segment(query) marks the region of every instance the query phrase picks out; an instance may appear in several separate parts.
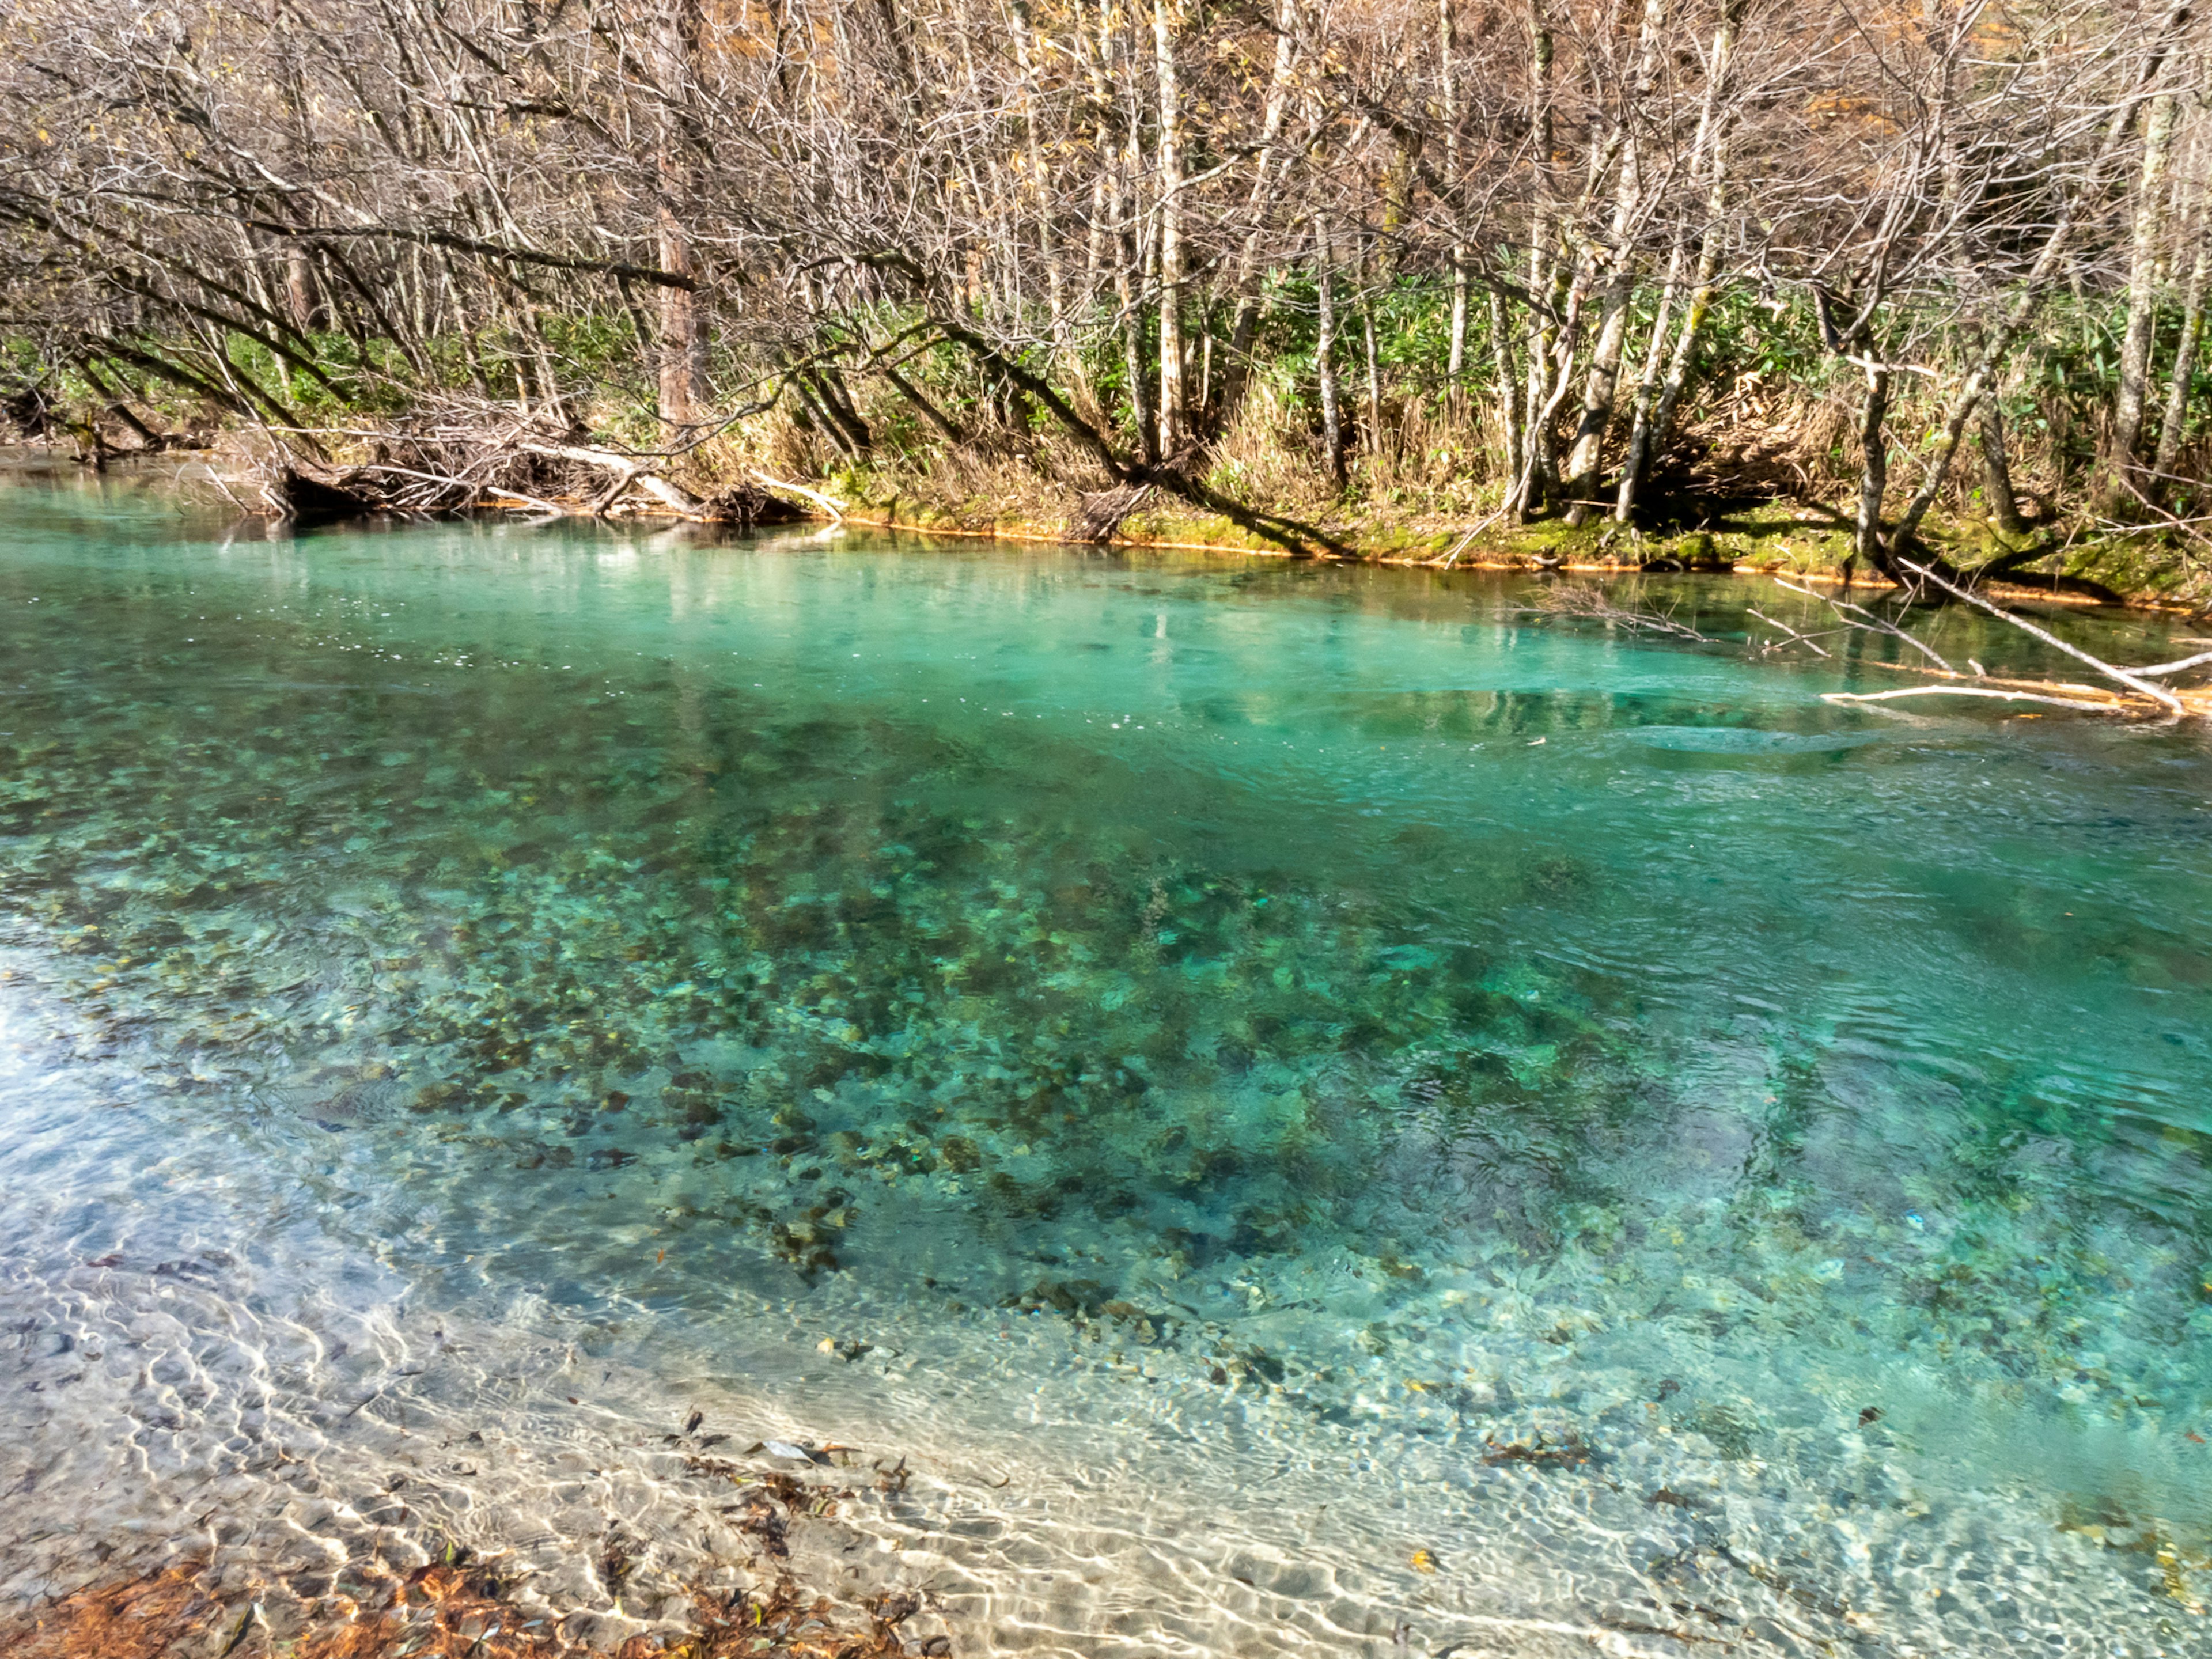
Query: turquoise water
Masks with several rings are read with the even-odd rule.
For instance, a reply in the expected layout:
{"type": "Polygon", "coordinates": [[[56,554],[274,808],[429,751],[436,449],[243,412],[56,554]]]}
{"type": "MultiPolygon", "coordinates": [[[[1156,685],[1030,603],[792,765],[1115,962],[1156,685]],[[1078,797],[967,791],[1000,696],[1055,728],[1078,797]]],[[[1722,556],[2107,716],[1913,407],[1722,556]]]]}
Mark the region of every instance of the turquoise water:
{"type": "MultiPolygon", "coordinates": [[[[351,1318],[413,1303],[556,1348],[587,1330],[634,1404],[711,1375],[828,1439],[839,1424],[959,1457],[1018,1433],[1061,1468],[1103,1458],[1132,1517],[1073,1602],[1043,1565],[1084,1488],[994,1513],[947,1603],[963,1647],[1258,1652],[1293,1641],[1522,1652],[1598,1634],[1620,1650],[2202,1651],[2212,1439],[2212,759],[2201,731],[1946,706],[1845,710],[1820,693],[1903,683],[1867,661],[1753,658],[1748,605],[1803,626],[1816,607],[1751,579],[1655,579],[1633,592],[1714,637],[1659,641],[1540,610],[1540,580],[798,533],[750,541],[565,525],[387,526],[297,534],[201,522],[154,489],[26,480],[0,495],[0,1002],[24,1035],[0,1079],[19,1176],[0,1208],[19,1294],[48,1296],[64,1267],[171,1227],[260,1266],[235,1305],[297,1310],[323,1263],[362,1262],[351,1318]],[[1325,1552],[1351,1623],[1249,1614],[1250,1560],[1325,1552]],[[1312,1502],[1374,1512],[1349,1534],[1267,1533],[1254,1483],[1290,1468],[1312,1502]],[[1184,1556],[1210,1564],[1170,1591],[1143,1576],[1184,1556]]],[[[2075,617],[2057,623],[2137,661],[2183,653],[2186,626],[2075,617]]],[[[1946,649],[1999,668],[2048,666],[1990,623],[1942,618],[1946,649]]]]}

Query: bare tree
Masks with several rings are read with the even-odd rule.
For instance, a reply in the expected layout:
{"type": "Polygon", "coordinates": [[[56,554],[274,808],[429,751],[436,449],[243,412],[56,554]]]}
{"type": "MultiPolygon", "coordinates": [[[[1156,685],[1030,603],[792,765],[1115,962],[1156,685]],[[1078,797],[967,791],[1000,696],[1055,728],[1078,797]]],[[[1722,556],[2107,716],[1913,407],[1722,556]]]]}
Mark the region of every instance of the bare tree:
{"type": "Polygon", "coordinates": [[[2119,374],[2084,418],[2108,422],[2132,499],[2186,489],[2207,288],[2201,25],[2181,0],[2061,0],[1999,14],[1966,1],[1752,0],[1291,1],[1200,9],[1164,0],[798,0],[758,8],[620,0],[518,10],[504,1],[150,0],[127,32],[91,0],[22,0],[0,24],[0,304],[23,354],[126,448],[183,424],[229,422],[306,469],[416,462],[482,483],[453,434],[474,430],[509,489],[543,500],[560,493],[516,458],[627,483],[749,476],[787,444],[792,471],[891,467],[971,453],[1073,495],[1164,493],[1309,548],[1327,536],[1227,487],[1216,449],[1263,381],[1284,454],[1322,501],[1431,465],[1405,434],[1430,410],[1495,437],[1451,447],[1453,478],[1506,515],[1583,514],[1599,496],[1631,523],[1728,430],[1754,331],[1800,366],[1783,396],[1803,411],[1846,398],[1859,441],[1846,509],[1867,562],[1917,561],[1972,429],[1993,516],[2016,530],[2009,473],[2024,446],[2041,479],[2075,477],[2057,437],[2002,417],[2030,398],[2039,319],[2126,308],[2119,374]]]}

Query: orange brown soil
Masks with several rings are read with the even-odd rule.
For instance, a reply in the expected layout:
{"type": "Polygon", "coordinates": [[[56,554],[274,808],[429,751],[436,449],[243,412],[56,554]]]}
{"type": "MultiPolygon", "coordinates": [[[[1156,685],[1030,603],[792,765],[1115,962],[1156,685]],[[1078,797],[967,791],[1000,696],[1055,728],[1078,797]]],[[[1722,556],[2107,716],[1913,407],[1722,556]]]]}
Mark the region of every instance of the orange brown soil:
{"type": "Polygon", "coordinates": [[[250,1598],[214,1595],[208,1564],[194,1560],[155,1573],[88,1587],[30,1615],[0,1625],[0,1654],[9,1659],[862,1659],[945,1650],[943,1639],[910,1649],[902,1644],[897,1628],[921,1607],[912,1594],[885,1596],[873,1605],[862,1628],[786,1577],[732,1601],[700,1595],[688,1629],[671,1635],[635,1634],[611,1648],[563,1633],[564,1621],[533,1620],[505,1598],[511,1589],[491,1567],[439,1564],[403,1575],[359,1574],[316,1604],[300,1629],[274,1628],[250,1598]]]}

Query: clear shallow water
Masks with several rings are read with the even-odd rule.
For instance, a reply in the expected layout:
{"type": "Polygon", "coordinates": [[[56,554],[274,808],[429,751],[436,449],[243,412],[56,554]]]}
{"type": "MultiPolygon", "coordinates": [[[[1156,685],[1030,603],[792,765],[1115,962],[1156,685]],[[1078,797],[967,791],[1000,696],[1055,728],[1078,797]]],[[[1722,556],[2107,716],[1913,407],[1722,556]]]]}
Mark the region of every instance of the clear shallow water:
{"type": "MultiPolygon", "coordinates": [[[[917,1483],[848,1516],[868,1579],[931,1587],[963,1649],[1620,1650],[2197,1651],[2212,1582],[2212,1241],[2206,1228],[2212,766],[2201,734],[1952,709],[1838,710],[1821,690],[1897,683],[1874,668],[1747,661],[1745,604],[1794,620],[1804,602],[1748,580],[1647,585],[1721,642],[1664,645],[1528,611],[1526,582],[802,535],[750,543],[517,524],[228,537],[147,492],[30,483],[0,495],[0,1237],[27,1383],[0,1405],[16,1595],[50,1583],[91,1540],[212,1490],[236,1506],[333,1503],[396,1550],[431,1527],[558,1560],[626,1526],[669,1579],[744,1555],[712,1534],[665,1431],[696,1401],[734,1433],[846,1441],[910,1459],[917,1483]],[[504,1455],[421,1474],[428,1425],[503,1436],[504,1455]],[[416,1508],[380,1521],[367,1497],[406,1468],[416,1508]]],[[[2159,628],[2079,618],[2117,656],[2172,656],[2159,628]]],[[[1955,654],[2037,665],[1970,617],[1950,618],[1955,654]]],[[[616,1599],[574,1566],[555,1603],[616,1599]]]]}

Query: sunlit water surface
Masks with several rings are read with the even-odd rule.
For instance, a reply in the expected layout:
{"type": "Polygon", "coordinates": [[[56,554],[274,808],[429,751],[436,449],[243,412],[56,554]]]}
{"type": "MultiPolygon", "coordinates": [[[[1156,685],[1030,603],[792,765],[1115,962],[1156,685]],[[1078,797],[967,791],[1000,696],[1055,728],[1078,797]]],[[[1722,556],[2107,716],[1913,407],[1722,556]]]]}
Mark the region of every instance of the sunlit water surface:
{"type": "MultiPolygon", "coordinates": [[[[684,1458],[776,1466],[760,1440],[859,1447],[825,1583],[923,1588],[957,1651],[1515,1653],[2212,1651],[2212,759],[2201,733],[1959,704],[1845,710],[1821,691],[1897,685],[1868,635],[1828,640],[1833,660],[1753,659],[1747,604],[1808,627],[1820,608],[1747,578],[1643,585],[1712,642],[1663,641],[1534,609],[1534,580],[797,533],[756,541],[562,525],[419,526],[293,534],[201,520],[157,488],[20,477],[0,501],[0,1595],[51,1595],[135,1549],[252,1544],[310,1598],[350,1551],[511,1550],[554,1613],[590,1606],[614,1635],[672,1609],[676,1586],[766,1571],[684,1458]]],[[[2179,652],[2186,628],[2087,617],[2057,623],[2136,661],[2179,652]]],[[[1941,636],[1992,667],[2049,665],[1962,615],[1941,636]]]]}

